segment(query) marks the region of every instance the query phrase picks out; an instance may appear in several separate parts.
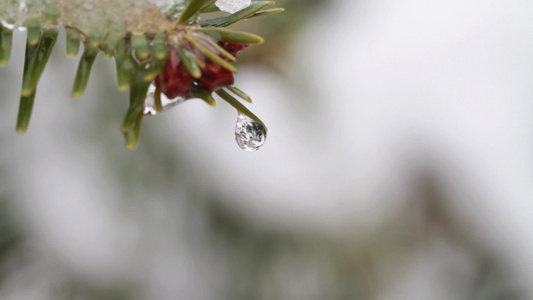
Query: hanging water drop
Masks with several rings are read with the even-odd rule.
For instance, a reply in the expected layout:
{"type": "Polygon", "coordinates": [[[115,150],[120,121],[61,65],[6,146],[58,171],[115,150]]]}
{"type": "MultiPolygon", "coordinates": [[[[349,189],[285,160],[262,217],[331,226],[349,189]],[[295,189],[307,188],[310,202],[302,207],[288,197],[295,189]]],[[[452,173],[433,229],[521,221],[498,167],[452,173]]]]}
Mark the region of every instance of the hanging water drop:
{"type": "Polygon", "coordinates": [[[144,108],[143,113],[145,115],[155,115],[161,112],[169,109],[185,101],[185,98],[181,97],[177,97],[173,99],[169,99],[165,94],[156,91],[156,87],[154,83],[152,83],[149,88],[144,104],[144,108]]]}
{"type": "Polygon", "coordinates": [[[248,151],[256,151],[260,149],[264,144],[266,140],[267,132],[267,128],[263,125],[259,123],[245,115],[239,112],[235,130],[235,135],[237,143],[243,150],[248,151]]]}

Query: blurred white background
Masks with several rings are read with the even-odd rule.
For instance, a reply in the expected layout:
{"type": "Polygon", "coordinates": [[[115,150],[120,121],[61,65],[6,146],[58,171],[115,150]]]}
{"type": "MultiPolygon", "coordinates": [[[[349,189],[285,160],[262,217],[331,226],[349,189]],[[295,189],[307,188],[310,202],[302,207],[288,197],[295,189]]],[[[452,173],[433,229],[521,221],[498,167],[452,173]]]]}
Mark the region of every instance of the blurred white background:
{"type": "MultiPolygon", "coordinates": [[[[63,35],[40,82],[29,132],[18,137],[14,130],[22,72],[25,35],[17,32],[11,62],[0,70],[3,99],[0,112],[0,198],[6,203],[8,226],[14,228],[19,241],[1,265],[0,299],[533,299],[533,114],[533,2],[524,0],[500,1],[362,0],[304,1],[278,3],[288,11],[276,18],[306,23],[292,29],[290,39],[276,39],[276,33],[266,37],[265,49],[284,48],[284,55],[241,65],[235,83],[255,99],[250,108],[266,122],[270,132],[265,147],[256,153],[243,152],[235,143],[233,133],[237,113],[222,101],[213,109],[201,101],[190,101],[160,115],[146,119],[138,150],[125,150],[119,128],[127,106],[127,94],[115,91],[113,62],[98,56],[85,97],[74,100],[69,97],[77,60],[65,59],[63,35]]],[[[268,32],[268,18],[251,22],[251,30],[268,32]]]]}

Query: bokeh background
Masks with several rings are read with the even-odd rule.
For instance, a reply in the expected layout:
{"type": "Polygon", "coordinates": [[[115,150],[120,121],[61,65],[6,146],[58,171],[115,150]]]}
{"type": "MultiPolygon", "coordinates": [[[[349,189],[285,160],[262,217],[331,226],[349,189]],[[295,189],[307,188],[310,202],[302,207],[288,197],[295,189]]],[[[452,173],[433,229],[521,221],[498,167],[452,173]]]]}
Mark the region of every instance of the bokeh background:
{"type": "Polygon", "coordinates": [[[30,131],[20,137],[14,132],[23,62],[25,33],[16,33],[12,60],[0,72],[0,299],[198,299],[202,300],[275,299],[395,299],[533,299],[533,2],[526,0],[321,0],[278,0],[278,5],[288,9],[282,14],[243,22],[237,27],[263,35],[267,43],[244,51],[236,84],[251,95],[256,103],[249,107],[267,123],[270,132],[265,147],[256,153],[243,152],[234,141],[235,110],[221,102],[215,109],[200,101],[189,101],[156,117],[146,118],[139,146],[134,152],[125,149],[119,128],[127,106],[127,93],[116,92],[113,62],[98,56],[85,97],[74,100],[69,97],[77,62],[64,55],[64,32],[39,85],[30,131]]]}

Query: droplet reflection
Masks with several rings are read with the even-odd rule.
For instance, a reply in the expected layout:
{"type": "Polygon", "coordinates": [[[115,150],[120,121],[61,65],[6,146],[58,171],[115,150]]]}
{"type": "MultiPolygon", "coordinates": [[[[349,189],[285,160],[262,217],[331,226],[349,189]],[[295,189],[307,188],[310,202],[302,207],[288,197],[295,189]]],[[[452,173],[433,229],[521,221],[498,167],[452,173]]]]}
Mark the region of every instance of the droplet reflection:
{"type": "Polygon", "coordinates": [[[236,139],[237,143],[243,150],[248,151],[256,151],[260,149],[264,144],[266,140],[267,132],[267,128],[261,124],[257,122],[245,115],[241,113],[239,113],[236,125],[235,132],[236,139]]]}

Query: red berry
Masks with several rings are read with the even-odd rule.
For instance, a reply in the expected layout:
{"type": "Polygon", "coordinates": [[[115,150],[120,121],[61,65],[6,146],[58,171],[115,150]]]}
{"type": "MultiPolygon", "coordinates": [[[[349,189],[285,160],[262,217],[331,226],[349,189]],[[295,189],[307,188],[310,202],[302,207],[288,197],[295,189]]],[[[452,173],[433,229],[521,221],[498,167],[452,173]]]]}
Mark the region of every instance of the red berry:
{"type": "Polygon", "coordinates": [[[202,77],[196,80],[199,86],[211,92],[219,88],[234,84],[233,73],[216,63],[209,59],[205,60],[205,68],[202,69],[202,77]]]}
{"type": "MultiPolygon", "coordinates": [[[[230,85],[234,84],[234,78],[232,72],[215,63],[211,59],[206,59],[206,66],[202,70],[202,77],[197,80],[198,85],[203,88],[211,92],[217,89],[230,85]]],[[[234,56],[246,48],[248,46],[224,41],[221,40],[217,42],[223,49],[227,51],[234,56]]]]}
{"type": "MultiPolygon", "coordinates": [[[[199,79],[194,79],[190,74],[182,61],[175,47],[171,47],[168,59],[162,71],[155,80],[155,83],[168,98],[172,99],[178,97],[187,97],[194,82],[200,87],[207,91],[212,92],[220,88],[230,85],[234,83],[233,73],[225,68],[214,62],[208,58],[190,43],[183,41],[181,46],[192,52],[195,56],[204,61],[205,65],[201,70],[202,74],[199,79]]],[[[232,55],[236,55],[249,46],[219,40],[217,43],[232,55]]],[[[211,47],[207,43],[203,46],[211,47]]]]}
{"type": "Polygon", "coordinates": [[[178,97],[186,97],[188,94],[193,83],[193,78],[184,65],[179,54],[175,48],[171,48],[168,59],[161,73],[156,77],[155,83],[168,98],[171,99],[178,97]]]}
{"type": "Polygon", "coordinates": [[[219,42],[218,40],[218,45],[220,46],[225,50],[234,56],[235,56],[240,52],[247,48],[248,46],[246,45],[238,44],[230,42],[228,42],[220,40],[219,42]]]}

